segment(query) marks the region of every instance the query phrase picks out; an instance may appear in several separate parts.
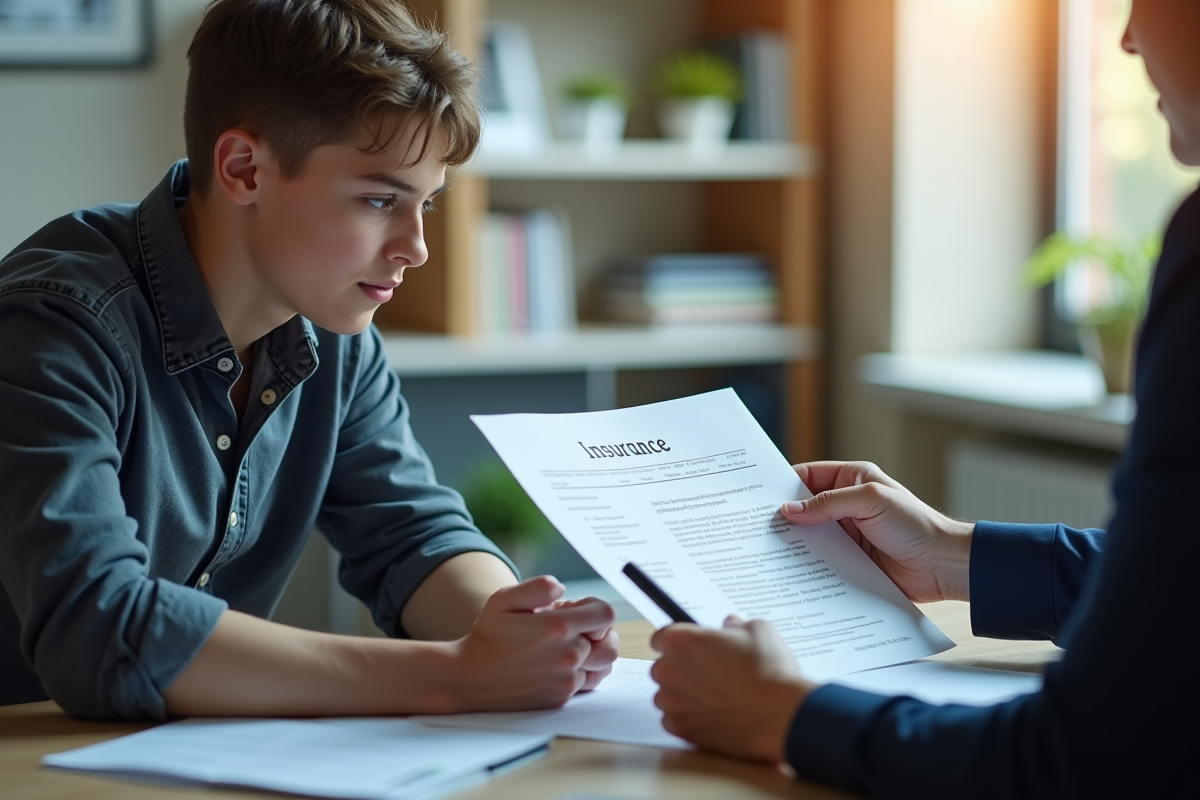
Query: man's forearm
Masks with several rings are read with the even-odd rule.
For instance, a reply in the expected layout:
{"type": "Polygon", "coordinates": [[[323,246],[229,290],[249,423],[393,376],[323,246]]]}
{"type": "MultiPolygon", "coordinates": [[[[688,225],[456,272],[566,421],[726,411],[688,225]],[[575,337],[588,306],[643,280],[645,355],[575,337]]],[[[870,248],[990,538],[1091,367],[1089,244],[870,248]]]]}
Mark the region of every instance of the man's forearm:
{"type": "Polygon", "coordinates": [[[401,611],[400,621],[406,635],[415,639],[434,641],[447,641],[461,638],[470,632],[489,597],[499,589],[517,584],[517,578],[503,561],[488,552],[474,551],[455,556],[442,563],[419,585],[401,611]]]}
{"type": "Polygon", "coordinates": [[[455,689],[459,666],[454,645],[448,643],[404,641],[328,634],[292,628],[227,609],[198,655],[163,693],[169,713],[178,716],[304,716],[409,713],[449,713],[460,709],[460,692],[455,689]]]}

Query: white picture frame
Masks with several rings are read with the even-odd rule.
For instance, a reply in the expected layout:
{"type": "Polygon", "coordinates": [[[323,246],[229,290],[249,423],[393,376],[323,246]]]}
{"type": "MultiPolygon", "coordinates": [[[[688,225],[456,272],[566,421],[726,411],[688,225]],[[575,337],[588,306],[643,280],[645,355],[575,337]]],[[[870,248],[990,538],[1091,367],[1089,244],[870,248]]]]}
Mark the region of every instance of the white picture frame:
{"type": "Polygon", "coordinates": [[[489,22],[482,53],[484,118],[481,149],[489,153],[530,153],[542,148],[550,140],[550,129],[539,71],[528,31],[520,23],[494,20],[489,22]]]}
{"type": "Polygon", "coordinates": [[[37,68],[124,67],[141,66],[148,62],[151,50],[151,0],[0,0],[0,67],[37,68]]]}

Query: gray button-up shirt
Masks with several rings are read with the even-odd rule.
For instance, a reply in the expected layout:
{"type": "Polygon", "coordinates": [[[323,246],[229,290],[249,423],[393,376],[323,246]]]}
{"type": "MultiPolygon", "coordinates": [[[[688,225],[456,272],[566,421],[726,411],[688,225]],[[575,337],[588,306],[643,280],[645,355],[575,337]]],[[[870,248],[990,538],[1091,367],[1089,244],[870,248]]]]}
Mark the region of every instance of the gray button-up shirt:
{"type": "MultiPolygon", "coordinates": [[[[399,632],[398,616],[414,589],[440,562],[465,551],[501,552],[474,527],[458,494],[437,484],[428,459],[412,435],[398,380],[387,366],[377,330],[351,336],[330,334],[297,317],[258,341],[249,403],[240,426],[228,392],[243,370],[192,259],[175,213],[190,191],[186,162],[179,162],[140,205],[108,205],[76,212],[48,224],[0,262],[0,579],[20,623],[19,648],[51,696],[69,711],[90,717],[165,717],[162,692],[199,651],[225,607],[269,617],[314,525],[341,552],[340,582],[369,607],[382,631],[399,632]]],[[[0,643],[0,659],[18,659],[14,631],[0,643]]]]}

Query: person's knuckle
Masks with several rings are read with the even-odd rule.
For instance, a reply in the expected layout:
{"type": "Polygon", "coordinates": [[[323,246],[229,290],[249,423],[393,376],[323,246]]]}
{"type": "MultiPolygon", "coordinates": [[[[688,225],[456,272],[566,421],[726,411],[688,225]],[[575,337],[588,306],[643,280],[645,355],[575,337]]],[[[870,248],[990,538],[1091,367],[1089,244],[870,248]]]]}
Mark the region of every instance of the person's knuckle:
{"type": "Polygon", "coordinates": [[[563,641],[569,638],[572,633],[571,626],[568,620],[559,615],[547,615],[545,622],[545,635],[555,641],[563,641]]]}
{"type": "Polygon", "coordinates": [[[823,510],[827,509],[833,499],[833,494],[831,490],[825,490],[814,495],[810,500],[808,504],[810,509],[823,510]]]}

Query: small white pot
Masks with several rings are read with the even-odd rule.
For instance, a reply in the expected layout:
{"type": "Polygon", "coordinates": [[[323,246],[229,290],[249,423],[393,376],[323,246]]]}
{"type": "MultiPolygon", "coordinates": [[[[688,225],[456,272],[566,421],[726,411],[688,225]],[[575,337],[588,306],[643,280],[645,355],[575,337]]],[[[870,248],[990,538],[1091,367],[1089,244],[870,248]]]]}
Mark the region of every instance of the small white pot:
{"type": "Polygon", "coordinates": [[[659,126],[665,137],[685,141],[694,150],[709,150],[718,149],[728,141],[734,124],[735,107],[731,100],[721,97],[699,97],[682,99],[670,99],[662,101],[658,108],[659,126]]]}
{"type": "Polygon", "coordinates": [[[586,150],[593,152],[610,152],[618,148],[623,137],[627,119],[627,113],[623,103],[611,98],[596,98],[588,101],[571,101],[564,106],[561,119],[564,138],[580,142],[586,150]]]}

